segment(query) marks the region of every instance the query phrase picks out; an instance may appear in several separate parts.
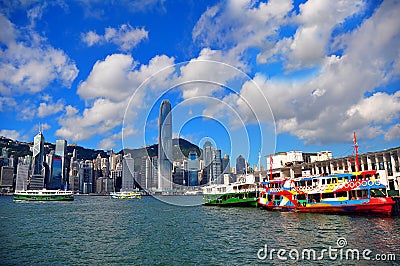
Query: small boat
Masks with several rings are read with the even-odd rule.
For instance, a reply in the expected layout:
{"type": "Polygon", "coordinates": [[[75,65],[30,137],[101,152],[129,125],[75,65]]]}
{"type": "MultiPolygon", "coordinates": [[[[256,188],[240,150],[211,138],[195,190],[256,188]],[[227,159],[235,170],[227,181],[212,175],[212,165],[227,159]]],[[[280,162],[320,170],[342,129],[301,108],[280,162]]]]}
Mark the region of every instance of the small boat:
{"type": "Polygon", "coordinates": [[[111,192],[110,194],[111,198],[116,199],[140,199],[141,197],[141,196],[140,192],[136,191],[123,191],[119,192],[111,192]]]}
{"type": "Polygon", "coordinates": [[[242,177],[236,182],[228,184],[216,184],[203,187],[203,205],[226,206],[234,206],[253,207],[257,207],[258,191],[258,187],[256,183],[253,175],[247,175],[242,177]]]}
{"type": "Polygon", "coordinates": [[[74,196],[73,191],[59,190],[52,190],[43,189],[39,190],[25,190],[15,191],[13,195],[14,202],[15,201],[72,201],[74,200],[74,196]]]}

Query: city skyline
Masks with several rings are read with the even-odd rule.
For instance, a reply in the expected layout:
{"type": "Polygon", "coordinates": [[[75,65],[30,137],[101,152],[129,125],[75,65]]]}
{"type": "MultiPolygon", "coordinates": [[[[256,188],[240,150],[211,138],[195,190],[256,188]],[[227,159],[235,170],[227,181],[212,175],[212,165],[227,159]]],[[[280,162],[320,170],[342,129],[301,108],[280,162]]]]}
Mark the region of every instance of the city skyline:
{"type": "Polygon", "coordinates": [[[299,150],[314,152],[328,149],[336,157],[352,154],[352,132],[357,131],[360,153],[398,146],[400,132],[399,55],[397,45],[400,39],[400,7],[396,1],[337,1],[311,1],[225,2],[176,3],[166,2],[119,2],[89,3],[76,1],[49,3],[38,1],[2,3],[0,7],[1,32],[0,37],[2,57],[0,61],[0,111],[3,118],[0,129],[0,135],[22,141],[30,141],[40,125],[45,133],[47,141],[55,143],[58,138],[92,149],[108,149],[136,148],[157,143],[157,124],[159,105],[164,99],[171,102],[173,116],[172,137],[182,137],[202,148],[206,137],[211,138],[221,153],[230,155],[231,165],[240,154],[252,165],[257,165],[259,152],[264,156],[279,151],[299,150]]]}

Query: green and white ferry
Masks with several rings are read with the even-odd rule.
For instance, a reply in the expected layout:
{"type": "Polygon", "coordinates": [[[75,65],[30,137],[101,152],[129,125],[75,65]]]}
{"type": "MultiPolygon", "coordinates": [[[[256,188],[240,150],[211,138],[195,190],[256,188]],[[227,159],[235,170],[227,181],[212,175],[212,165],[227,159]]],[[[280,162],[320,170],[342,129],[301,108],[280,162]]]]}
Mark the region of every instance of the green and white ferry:
{"type": "Polygon", "coordinates": [[[39,190],[25,190],[15,191],[13,195],[14,202],[15,201],[72,201],[74,200],[74,196],[73,191],[59,190],[50,190],[43,189],[39,190]]]}
{"type": "Polygon", "coordinates": [[[225,177],[224,184],[215,184],[203,187],[203,205],[226,206],[256,207],[257,207],[258,191],[258,187],[255,181],[254,175],[245,175],[240,177],[238,181],[233,183],[229,183],[225,177]]]}

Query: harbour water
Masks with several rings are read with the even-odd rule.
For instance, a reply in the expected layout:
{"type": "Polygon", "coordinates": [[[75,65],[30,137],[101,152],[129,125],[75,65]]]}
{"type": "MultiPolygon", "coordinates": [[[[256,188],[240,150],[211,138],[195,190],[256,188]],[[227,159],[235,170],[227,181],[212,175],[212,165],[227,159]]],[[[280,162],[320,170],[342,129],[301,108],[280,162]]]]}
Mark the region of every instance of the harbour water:
{"type": "Polygon", "coordinates": [[[382,261],[375,261],[375,255],[382,255],[394,254],[396,261],[384,262],[388,265],[400,265],[400,219],[396,217],[376,217],[269,212],[253,208],[229,208],[198,206],[193,207],[175,206],[150,197],[144,197],[140,200],[114,200],[107,197],[95,197],[79,196],[72,202],[13,202],[12,197],[0,197],[0,265],[263,265],[305,264],[313,265],[317,262],[328,265],[382,265],[382,261]],[[357,249],[361,253],[367,249],[372,251],[368,256],[371,260],[346,258],[343,254],[349,249],[357,249]],[[317,251],[316,259],[309,258],[301,259],[301,253],[304,249],[317,251]],[[321,250],[331,248],[337,249],[331,257],[326,253],[320,261],[321,250]],[[272,249],[286,251],[279,258],[277,252],[270,253],[272,249]],[[300,255],[296,261],[296,249],[300,255]],[[342,258],[338,255],[342,251],[342,258]]]}

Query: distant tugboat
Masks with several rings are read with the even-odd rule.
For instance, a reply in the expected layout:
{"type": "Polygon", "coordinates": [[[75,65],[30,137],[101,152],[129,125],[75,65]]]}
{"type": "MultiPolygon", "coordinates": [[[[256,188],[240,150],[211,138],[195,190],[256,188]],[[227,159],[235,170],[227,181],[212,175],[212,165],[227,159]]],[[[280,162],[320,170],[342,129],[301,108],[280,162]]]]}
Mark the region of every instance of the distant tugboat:
{"type": "Polygon", "coordinates": [[[256,185],[254,175],[247,175],[240,178],[239,177],[239,181],[232,183],[210,185],[203,188],[203,205],[226,206],[234,206],[253,207],[257,207],[258,192],[257,183],[256,185]]]}

